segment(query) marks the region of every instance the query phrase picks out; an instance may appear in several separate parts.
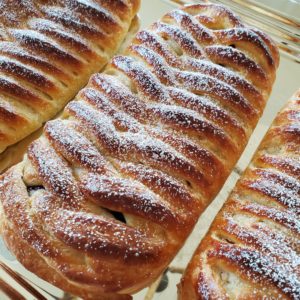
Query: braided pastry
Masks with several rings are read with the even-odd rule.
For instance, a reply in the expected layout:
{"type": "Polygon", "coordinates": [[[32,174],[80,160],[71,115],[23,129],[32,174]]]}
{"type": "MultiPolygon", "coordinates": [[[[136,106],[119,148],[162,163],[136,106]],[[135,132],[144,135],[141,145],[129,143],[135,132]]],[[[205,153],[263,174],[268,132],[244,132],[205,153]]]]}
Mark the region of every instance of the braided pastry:
{"type": "Polygon", "coordinates": [[[139,32],[131,45],[123,56],[115,56],[105,73],[92,76],[89,83],[65,109],[61,118],[47,123],[43,136],[32,144],[24,161],[10,170],[3,176],[0,188],[0,197],[3,207],[2,229],[4,238],[8,246],[23,265],[43,278],[68,291],[86,298],[117,299],[130,299],[128,295],[148,285],[163,271],[185,241],[200,215],[220,189],[241,153],[262,112],[271,89],[278,63],[278,52],[272,41],[260,31],[245,27],[233,13],[223,6],[208,4],[198,4],[175,10],[166,15],[149,29],[139,32]]]}
{"type": "Polygon", "coordinates": [[[300,209],[300,89],[278,115],[262,142],[250,165],[239,181],[223,207],[216,217],[210,229],[196,251],[181,281],[179,288],[179,299],[185,300],[204,299],[300,299],[300,293],[299,245],[300,229],[299,217],[300,209]]]}
{"type": "MultiPolygon", "coordinates": [[[[116,51],[126,34],[138,8],[139,0],[118,0],[114,1],[96,0],[50,0],[25,0],[0,0],[0,154],[0,171],[8,167],[15,158],[10,156],[11,149],[4,151],[8,146],[16,143],[41,127],[44,122],[50,119],[62,109],[77,93],[87,82],[91,74],[100,71],[116,51]]],[[[24,152],[20,151],[19,160],[21,159],[24,152]]]]}

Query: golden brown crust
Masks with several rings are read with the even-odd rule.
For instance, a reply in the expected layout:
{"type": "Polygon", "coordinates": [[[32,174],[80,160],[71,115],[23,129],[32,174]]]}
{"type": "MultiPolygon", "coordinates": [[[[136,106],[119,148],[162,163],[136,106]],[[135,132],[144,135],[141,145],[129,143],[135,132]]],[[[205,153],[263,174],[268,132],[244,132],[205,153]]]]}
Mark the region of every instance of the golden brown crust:
{"type": "Polygon", "coordinates": [[[0,22],[3,33],[0,39],[0,154],[10,145],[14,144],[42,126],[44,122],[55,116],[76,94],[87,82],[90,75],[102,69],[109,59],[116,51],[124,38],[138,8],[139,0],[120,0],[112,1],[96,0],[82,1],[78,0],[66,1],[59,0],[51,1],[17,1],[0,0],[0,22]]]}
{"type": "MultiPolygon", "coordinates": [[[[0,198],[3,206],[4,226],[10,225],[12,230],[35,254],[32,261],[38,256],[49,264],[49,276],[62,276],[68,291],[97,298],[98,294],[115,293],[115,297],[132,293],[148,285],[163,271],[182,245],[200,215],[220,189],[241,153],[262,112],[272,86],[279,57],[273,54],[273,48],[250,29],[246,28],[233,13],[218,5],[194,5],[169,13],[147,30],[139,32],[125,54],[114,57],[104,73],[92,76],[89,83],[65,109],[61,118],[47,123],[42,137],[31,144],[27,156],[22,163],[8,171],[3,177],[0,189],[0,198]],[[207,49],[217,47],[227,53],[231,48],[245,59],[240,62],[227,57],[230,67],[221,66],[209,57],[207,49]],[[223,40],[228,43],[229,37],[222,37],[233,28],[240,28],[245,35],[245,41],[236,42],[236,49],[223,44],[223,40]],[[222,25],[218,14],[223,14],[230,19],[222,25]],[[256,79],[254,71],[264,75],[264,83],[256,79]],[[247,65],[253,66],[253,71],[247,71],[247,65]],[[82,283],[81,291],[75,288],[82,283]],[[204,22],[209,15],[209,25],[204,22]],[[244,43],[247,47],[247,51],[242,50],[244,43]]],[[[43,276],[40,270],[30,265],[32,271],[43,276]]]]}
{"type": "Polygon", "coordinates": [[[263,140],[248,168],[239,181],[196,251],[179,285],[179,299],[185,300],[204,299],[299,299],[300,295],[299,244],[300,225],[299,221],[300,205],[300,94],[300,89],[278,115],[263,140]]]}

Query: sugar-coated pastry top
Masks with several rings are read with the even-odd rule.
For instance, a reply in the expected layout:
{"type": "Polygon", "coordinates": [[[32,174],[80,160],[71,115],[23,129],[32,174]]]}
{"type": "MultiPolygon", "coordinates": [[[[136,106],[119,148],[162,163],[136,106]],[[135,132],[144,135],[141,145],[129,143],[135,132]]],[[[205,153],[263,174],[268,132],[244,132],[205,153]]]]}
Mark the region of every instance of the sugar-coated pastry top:
{"type": "Polygon", "coordinates": [[[116,51],[126,34],[133,18],[138,8],[139,0],[118,0],[114,1],[98,0],[25,0],[0,0],[0,153],[13,144],[27,136],[60,111],[68,101],[70,101],[87,82],[91,74],[99,71],[107,62],[116,51]]]}
{"type": "Polygon", "coordinates": [[[148,285],[163,271],[182,245],[202,212],[219,191],[242,151],[263,110],[274,80],[278,61],[278,52],[271,39],[258,30],[245,27],[233,13],[223,6],[208,4],[199,4],[172,11],[146,30],[139,32],[125,54],[114,57],[104,73],[92,76],[89,83],[65,109],[61,118],[47,123],[42,137],[32,144],[24,161],[4,174],[0,187],[0,198],[3,206],[2,231],[8,246],[26,267],[45,279],[73,293],[86,298],[117,299],[128,299],[130,294],[148,285]],[[31,251],[25,255],[20,249],[26,247],[31,251]]]}
{"type": "Polygon", "coordinates": [[[196,251],[181,281],[179,288],[179,300],[191,299],[300,299],[300,257],[299,253],[300,227],[299,217],[300,211],[300,89],[278,115],[262,142],[252,161],[218,214],[209,231],[196,251]]]}

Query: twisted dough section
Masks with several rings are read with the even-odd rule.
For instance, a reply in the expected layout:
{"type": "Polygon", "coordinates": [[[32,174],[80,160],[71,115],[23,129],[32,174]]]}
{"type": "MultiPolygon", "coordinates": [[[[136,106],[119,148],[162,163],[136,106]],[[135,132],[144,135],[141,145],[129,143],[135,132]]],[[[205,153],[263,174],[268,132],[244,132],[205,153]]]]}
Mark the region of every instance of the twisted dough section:
{"type": "Polygon", "coordinates": [[[87,82],[91,74],[99,71],[108,61],[116,51],[124,38],[137,11],[139,0],[118,0],[114,1],[96,0],[54,0],[22,1],[0,0],[0,154],[9,146],[14,144],[34,131],[60,111],[66,105],[87,82]]]}
{"type": "Polygon", "coordinates": [[[299,220],[300,206],[300,89],[278,115],[262,142],[255,156],[216,218],[209,231],[195,253],[179,286],[179,299],[300,299],[300,259],[299,250],[300,224],[299,220]]]}
{"type": "Polygon", "coordinates": [[[66,290],[86,298],[117,299],[128,299],[128,295],[150,284],[166,267],[184,242],[200,215],[220,189],[241,153],[262,112],[271,89],[278,63],[278,53],[271,40],[261,32],[245,27],[234,14],[223,6],[209,4],[186,7],[169,13],[147,30],[139,32],[125,54],[113,58],[105,73],[92,76],[90,82],[66,108],[61,118],[47,123],[42,137],[32,144],[24,161],[6,173],[2,178],[0,196],[3,207],[3,230],[5,239],[9,247],[26,267],[45,279],[66,290]],[[22,251],[29,248],[30,253],[22,251]]]}

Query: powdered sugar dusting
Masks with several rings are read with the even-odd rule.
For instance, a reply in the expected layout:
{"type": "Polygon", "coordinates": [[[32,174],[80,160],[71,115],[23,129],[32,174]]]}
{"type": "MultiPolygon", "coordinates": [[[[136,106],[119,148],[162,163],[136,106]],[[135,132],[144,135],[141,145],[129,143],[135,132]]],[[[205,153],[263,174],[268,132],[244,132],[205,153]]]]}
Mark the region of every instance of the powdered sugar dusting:
{"type": "MultiPolygon", "coordinates": [[[[219,285],[231,294],[232,290],[226,278],[222,278],[222,272],[233,274],[235,280],[248,287],[239,291],[239,297],[249,297],[253,296],[272,297],[280,298],[286,296],[297,300],[300,296],[300,276],[299,235],[300,231],[299,214],[300,188],[298,167],[299,155],[297,148],[298,142],[295,138],[281,140],[281,144],[276,142],[277,149],[273,147],[274,131],[282,138],[288,132],[294,134],[297,127],[297,118],[284,118],[295,110],[296,101],[291,100],[276,119],[274,124],[265,137],[261,147],[258,151],[246,173],[242,177],[231,195],[220,212],[206,237],[196,253],[194,260],[202,254],[207,260],[207,264],[216,275],[221,277],[219,285]],[[255,291],[257,286],[263,286],[263,290],[255,291]],[[230,270],[226,267],[226,263],[230,266],[230,270]]],[[[198,284],[207,284],[209,280],[200,276],[198,284]]],[[[192,265],[198,263],[193,261],[192,265]]]]}
{"type": "Polygon", "coordinates": [[[23,90],[32,95],[37,91],[42,101],[35,100],[28,104],[33,107],[35,111],[28,119],[29,126],[24,129],[23,123],[17,122],[8,126],[3,120],[1,124],[3,136],[0,149],[3,152],[8,146],[20,140],[37,129],[47,120],[61,110],[67,101],[76,93],[76,89],[86,82],[91,74],[101,69],[118,46],[118,42],[123,39],[133,17],[133,8],[129,2],[117,2],[100,3],[96,1],[34,1],[30,0],[18,1],[0,0],[0,49],[1,57],[0,76],[16,79],[16,86],[10,88],[18,91],[6,94],[2,90],[4,83],[0,82],[0,90],[16,108],[20,106],[26,108],[27,103],[23,105],[23,90]],[[109,38],[113,32],[114,38],[109,38]],[[40,119],[36,122],[35,117],[40,119]]]}
{"type": "Polygon", "coordinates": [[[55,194],[60,198],[64,200],[66,207],[70,205],[75,207],[78,205],[78,201],[81,200],[81,195],[74,179],[71,171],[68,167],[66,163],[62,159],[53,149],[46,148],[42,141],[38,140],[31,145],[29,149],[28,154],[36,166],[43,181],[43,184],[51,190],[55,194]]]}
{"type": "Polygon", "coordinates": [[[262,278],[273,283],[281,289],[285,293],[292,296],[295,300],[300,294],[300,282],[296,272],[298,264],[293,266],[288,262],[279,261],[276,257],[270,255],[266,256],[258,251],[245,248],[240,248],[222,244],[220,245],[217,253],[214,249],[207,255],[214,255],[228,259],[232,264],[239,265],[247,277],[255,281],[259,281],[262,278]]]}
{"type": "MultiPolygon", "coordinates": [[[[117,292],[130,289],[148,276],[155,277],[177,251],[192,229],[198,217],[221,187],[247,141],[247,135],[258,119],[259,111],[265,104],[261,93],[264,89],[248,76],[247,64],[265,69],[241,49],[236,50],[244,60],[241,64],[237,55],[217,54],[236,64],[238,68],[217,65],[218,61],[208,50],[215,46],[226,49],[228,42],[218,37],[225,29],[214,30],[187,8],[169,14],[149,29],[141,32],[124,55],[114,57],[105,74],[94,75],[87,86],[65,109],[62,119],[50,122],[45,126],[45,134],[30,147],[25,163],[24,180],[30,185],[27,194],[44,229],[59,246],[66,250],[63,254],[63,263],[53,264],[70,282],[81,281],[102,287],[107,291],[117,292]],[[125,278],[123,273],[114,271],[116,264],[129,271],[125,278]],[[79,260],[70,262],[71,256],[79,260]],[[253,95],[261,102],[255,102],[253,95]]],[[[110,44],[107,32],[110,27],[117,28],[122,18],[111,14],[107,2],[102,6],[93,0],[73,0],[57,6],[43,7],[43,17],[37,16],[27,24],[29,28],[13,28],[9,31],[25,51],[18,57],[36,54],[44,60],[50,52],[53,59],[53,66],[58,67],[71,77],[76,76],[86,62],[83,54],[89,52],[90,43],[98,35],[110,44]],[[68,41],[72,50],[68,51],[64,44],[68,41]]],[[[212,10],[204,10],[198,14],[214,20],[218,14],[212,14],[214,10],[227,16],[227,27],[242,26],[229,12],[214,5],[212,10]]],[[[122,6],[126,2],[113,2],[122,6]]]]}

